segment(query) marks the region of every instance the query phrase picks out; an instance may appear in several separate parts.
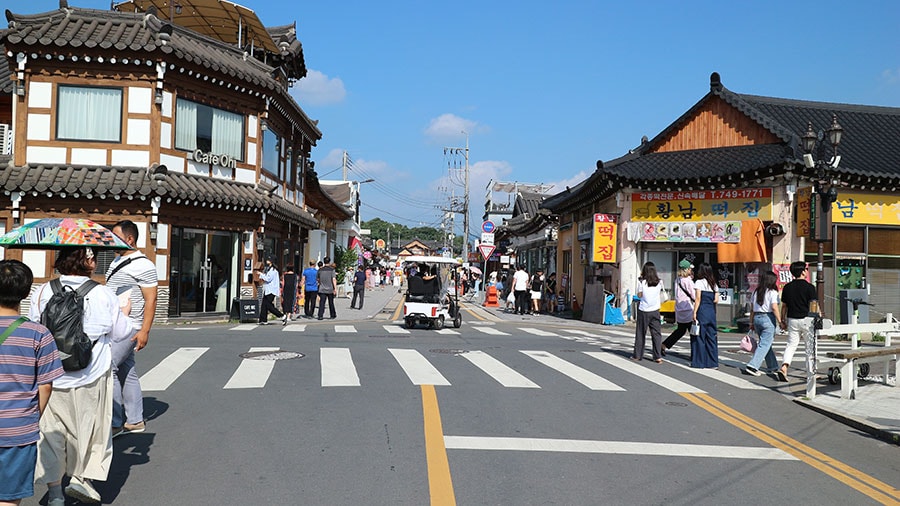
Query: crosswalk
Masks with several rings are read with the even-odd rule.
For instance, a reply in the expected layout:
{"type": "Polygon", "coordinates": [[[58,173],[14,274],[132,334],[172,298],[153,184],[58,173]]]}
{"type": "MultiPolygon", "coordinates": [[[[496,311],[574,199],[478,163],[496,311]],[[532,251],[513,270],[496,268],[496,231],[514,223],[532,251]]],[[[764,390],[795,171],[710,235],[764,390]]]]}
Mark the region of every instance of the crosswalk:
{"type": "MultiPolygon", "coordinates": [[[[668,355],[666,362],[672,367],[649,366],[626,359],[633,345],[633,335],[626,329],[606,328],[595,331],[561,328],[550,330],[528,327],[500,329],[493,325],[467,325],[466,330],[493,336],[524,336],[555,337],[576,343],[591,345],[593,349],[579,353],[594,360],[573,360],[573,355],[538,349],[523,349],[516,352],[529,359],[525,363],[568,379],[574,387],[583,387],[593,391],[621,392],[627,389],[609,378],[624,373],[676,393],[701,393],[705,391],[683,378],[689,370],[689,376],[705,384],[710,380],[728,387],[743,390],[763,390],[767,387],[733,373],[750,356],[720,356],[721,369],[694,369],[689,366],[687,343],[668,355]]],[[[543,387],[524,371],[520,360],[511,366],[487,350],[458,350],[455,354],[463,358],[464,362],[495,384],[504,388],[539,389],[543,387]]],[[[182,347],[173,351],[140,377],[143,391],[165,391],[189,373],[190,369],[208,353],[209,347],[182,347]]],[[[354,357],[352,349],[343,347],[321,347],[318,351],[320,385],[325,388],[362,386],[358,362],[368,356],[354,357]]],[[[452,386],[451,382],[431,359],[418,350],[398,347],[385,350],[412,385],[452,386]]],[[[264,388],[275,370],[286,362],[275,360],[261,360],[252,354],[281,351],[273,347],[251,347],[249,356],[241,360],[222,389],[227,390],[264,388]]],[[[331,328],[335,334],[357,334],[361,331],[353,324],[336,324],[331,328]]],[[[390,335],[411,335],[410,330],[393,323],[380,326],[390,335]]],[[[724,336],[719,346],[723,352],[738,348],[739,337],[724,336]]],[[[306,324],[291,324],[281,328],[282,332],[301,333],[308,329],[306,324]]],[[[462,329],[444,329],[438,330],[416,331],[458,336],[462,329]]],[[[255,330],[257,324],[240,324],[228,329],[235,332],[255,330]]],[[[829,346],[844,348],[846,343],[820,343],[820,353],[829,346]]],[[[803,363],[803,350],[801,346],[794,360],[803,363]]],[[[775,344],[776,352],[784,348],[784,342],[775,344]]],[[[365,332],[371,332],[371,324],[365,332]]],[[[546,377],[545,371],[538,377],[546,377]]]]}

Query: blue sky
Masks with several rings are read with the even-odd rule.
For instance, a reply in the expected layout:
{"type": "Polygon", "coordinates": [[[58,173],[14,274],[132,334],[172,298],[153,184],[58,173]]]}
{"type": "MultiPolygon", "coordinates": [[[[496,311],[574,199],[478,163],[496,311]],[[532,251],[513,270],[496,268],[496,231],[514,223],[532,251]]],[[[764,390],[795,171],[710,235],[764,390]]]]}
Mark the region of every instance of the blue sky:
{"type": "MultiPolygon", "coordinates": [[[[310,75],[293,88],[293,95],[325,134],[312,153],[321,179],[341,179],[341,153],[346,150],[355,164],[348,179],[376,181],[362,186],[363,220],[377,217],[411,226],[437,224],[451,187],[458,196],[463,189],[447,176],[456,159],[444,155],[443,147],[463,147],[469,134],[472,232],[478,232],[488,180],[554,184],[553,194],[588,177],[598,159],[610,160],[639,144],[641,136],[653,137],[708,92],[710,72],[720,72],[724,86],[738,93],[811,100],[900,107],[900,1],[756,1],[752,2],[680,1],[611,2],[562,0],[557,2],[461,0],[447,2],[346,0],[339,2],[301,2],[282,0],[237,1],[256,11],[265,26],[296,23],[310,75]]],[[[34,13],[58,8],[58,0],[35,0],[26,3],[2,1],[16,13],[34,13]]],[[[107,0],[70,0],[71,6],[108,9],[107,0]]]]}

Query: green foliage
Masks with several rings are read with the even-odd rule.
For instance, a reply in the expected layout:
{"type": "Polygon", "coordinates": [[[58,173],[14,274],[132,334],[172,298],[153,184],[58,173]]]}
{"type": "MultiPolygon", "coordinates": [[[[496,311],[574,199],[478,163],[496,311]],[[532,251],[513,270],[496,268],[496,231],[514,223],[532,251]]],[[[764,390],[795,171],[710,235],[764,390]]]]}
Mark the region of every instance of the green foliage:
{"type": "Polygon", "coordinates": [[[349,266],[355,269],[358,261],[358,256],[355,249],[344,248],[340,246],[335,246],[336,276],[338,284],[342,284],[344,281],[345,272],[349,266]]]}
{"type": "MultiPolygon", "coordinates": [[[[398,247],[398,239],[401,246],[415,239],[426,241],[436,241],[443,244],[444,236],[443,230],[439,228],[421,226],[412,228],[399,224],[386,222],[380,218],[374,218],[371,220],[362,222],[360,227],[370,229],[370,236],[372,240],[382,239],[387,243],[390,238],[391,247],[398,247]]],[[[456,236],[453,241],[453,246],[455,251],[459,252],[462,247],[462,236],[456,236]]]]}

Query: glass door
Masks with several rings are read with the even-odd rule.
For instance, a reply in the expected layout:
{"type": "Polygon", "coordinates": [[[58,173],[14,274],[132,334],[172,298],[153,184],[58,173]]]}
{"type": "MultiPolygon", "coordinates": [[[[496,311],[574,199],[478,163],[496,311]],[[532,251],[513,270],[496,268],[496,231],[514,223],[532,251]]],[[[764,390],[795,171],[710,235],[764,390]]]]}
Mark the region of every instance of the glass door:
{"type": "Polygon", "coordinates": [[[176,316],[188,313],[201,313],[226,312],[236,284],[232,274],[236,272],[235,265],[235,250],[236,238],[234,233],[177,228],[173,236],[171,281],[172,285],[170,313],[176,316]]]}

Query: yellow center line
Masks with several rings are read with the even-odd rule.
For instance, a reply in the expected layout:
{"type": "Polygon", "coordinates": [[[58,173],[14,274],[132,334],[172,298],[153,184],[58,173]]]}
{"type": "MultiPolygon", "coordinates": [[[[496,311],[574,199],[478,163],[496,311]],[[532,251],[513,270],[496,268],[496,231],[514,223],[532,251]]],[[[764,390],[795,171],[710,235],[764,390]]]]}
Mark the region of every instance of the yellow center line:
{"type": "Polygon", "coordinates": [[[425,440],[429,487],[432,506],[456,506],[455,498],[444,439],[441,419],[435,390],[433,385],[421,385],[422,395],[425,440]]]}
{"type": "Polygon", "coordinates": [[[486,319],[471,309],[467,308],[462,308],[470,314],[475,318],[481,321],[485,321],[486,319]]]}
{"type": "Polygon", "coordinates": [[[392,319],[392,321],[396,321],[400,316],[403,310],[404,305],[406,300],[404,295],[401,300],[394,312],[392,319]]]}
{"type": "Polygon", "coordinates": [[[883,504],[900,505],[900,491],[893,487],[826,455],[739,412],[719,402],[707,394],[693,393],[682,393],[681,395],[703,409],[765,442],[788,453],[833,478],[883,504]]]}

